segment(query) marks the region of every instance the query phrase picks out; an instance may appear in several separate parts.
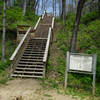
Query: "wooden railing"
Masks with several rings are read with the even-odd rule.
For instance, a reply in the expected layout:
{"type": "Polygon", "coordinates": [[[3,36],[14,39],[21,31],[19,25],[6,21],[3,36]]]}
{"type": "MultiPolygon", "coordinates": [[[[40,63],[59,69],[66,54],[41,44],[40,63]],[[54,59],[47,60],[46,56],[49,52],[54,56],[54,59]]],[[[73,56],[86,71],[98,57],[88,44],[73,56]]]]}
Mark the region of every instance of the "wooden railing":
{"type": "Polygon", "coordinates": [[[21,41],[13,54],[10,59],[12,61],[13,61],[20,49],[23,45],[25,40],[26,40],[29,35],[30,32],[32,28],[30,27],[26,33],[21,41]]]}
{"type": "MultiPolygon", "coordinates": [[[[18,46],[10,58],[10,62],[11,60],[12,62],[17,55],[19,51],[22,47],[28,37],[30,32],[32,28],[31,26],[27,31],[26,33],[20,42],[18,46]]],[[[43,17],[44,19],[44,17],[46,13],[45,11],[44,14],[43,13],[42,18],[40,16],[34,28],[34,32],[36,30],[41,20],[43,17]]]]}
{"type": "Polygon", "coordinates": [[[44,55],[43,62],[46,63],[48,55],[50,44],[53,37],[52,32],[54,31],[52,31],[54,27],[55,16],[54,18],[53,16],[52,20],[52,24],[50,25],[53,25],[49,28],[47,41],[46,46],[45,52],[44,55]]]}
{"type": "Polygon", "coordinates": [[[30,32],[32,28],[30,27],[26,33],[23,38],[20,42],[18,46],[15,50],[10,59],[11,63],[11,72],[13,72],[18,62],[21,55],[22,55],[25,48],[30,38],[30,34],[31,36],[30,32]]]}
{"type": "Polygon", "coordinates": [[[54,26],[55,17],[53,17],[52,22],[52,28],[53,30],[54,26]]]}
{"type": "Polygon", "coordinates": [[[10,58],[11,64],[11,70],[12,68],[11,72],[13,72],[15,68],[15,67],[17,64],[21,55],[22,55],[25,48],[30,38],[31,33],[30,35],[32,29],[33,32],[34,31],[36,30],[41,20],[41,18],[40,16],[34,28],[30,27],[27,31],[23,38],[22,39],[19,44],[10,58]]]}
{"type": "Polygon", "coordinates": [[[46,13],[46,11],[45,10],[43,15],[42,18],[43,19],[46,13]]]}
{"type": "Polygon", "coordinates": [[[47,42],[46,45],[46,47],[44,55],[43,62],[46,62],[47,60],[48,53],[50,45],[51,37],[51,33],[52,31],[51,26],[49,29],[47,42]]]}
{"type": "Polygon", "coordinates": [[[34,28],[34,30],[36,30],[41,20],[41,18],[40,16],[34,28]]]}

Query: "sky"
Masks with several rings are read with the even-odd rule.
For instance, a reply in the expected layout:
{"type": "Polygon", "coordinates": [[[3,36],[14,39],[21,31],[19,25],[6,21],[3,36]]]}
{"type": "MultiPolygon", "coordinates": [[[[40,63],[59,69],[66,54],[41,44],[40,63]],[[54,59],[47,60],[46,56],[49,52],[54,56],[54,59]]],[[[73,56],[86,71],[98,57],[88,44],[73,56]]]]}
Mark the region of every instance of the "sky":
{"type": "MultiPolygon", "coordinates": [[[[53,0],[47,0],[45,3],[46,8],[45,6],[46,9],[46,12],[50,14],[53,14],[53,0]]],[[[42,0],[40,0],[39,6],[38,15],[42,15],[43,13],[42,4],[42,0]]],[[[56,13],[58,17],[59,14],[59,7],[57,2],[56,7],[56,13]]]]}

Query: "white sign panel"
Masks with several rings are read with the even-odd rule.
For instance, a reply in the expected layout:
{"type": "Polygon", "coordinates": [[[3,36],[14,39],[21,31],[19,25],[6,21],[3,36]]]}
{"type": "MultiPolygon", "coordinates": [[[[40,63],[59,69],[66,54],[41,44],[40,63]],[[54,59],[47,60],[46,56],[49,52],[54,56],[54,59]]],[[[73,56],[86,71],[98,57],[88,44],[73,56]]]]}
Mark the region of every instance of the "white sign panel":
{"type": "Polygon", "coordinates": [[[91,56],[75,55],[70,55],[70,59],[69,70],[73,70],[80,71],[92,72],[92,67],[93,57],[91,56]]]}

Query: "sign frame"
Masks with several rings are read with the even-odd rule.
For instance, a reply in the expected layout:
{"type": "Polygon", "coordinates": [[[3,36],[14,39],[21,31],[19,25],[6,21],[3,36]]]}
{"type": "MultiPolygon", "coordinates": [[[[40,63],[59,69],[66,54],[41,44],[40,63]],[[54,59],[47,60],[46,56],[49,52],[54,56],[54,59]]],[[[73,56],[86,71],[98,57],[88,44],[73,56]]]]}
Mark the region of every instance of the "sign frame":
{"type": "Polygon", "coordinates": [[[92,86],[93,88],[92,89],[92,93],[94,96],[95,92],[95,87],[96,73],[96,66],[97,56],[95,53],[94,55],[90,54],[78,53],[70,53],[68,50],[66,57],[66,64],[65,77],[65,88],[67,88],[67,83],[68,75],[69,71],[71,73],[76,73],[85,74],[89,74],[93,76],[93,81],[92,86]],[[72,55],[85,56],[92,57],[92,68],[91,72],[89,71],[75,70],[71,70],[70,67],[70,56],[72,55]]]}

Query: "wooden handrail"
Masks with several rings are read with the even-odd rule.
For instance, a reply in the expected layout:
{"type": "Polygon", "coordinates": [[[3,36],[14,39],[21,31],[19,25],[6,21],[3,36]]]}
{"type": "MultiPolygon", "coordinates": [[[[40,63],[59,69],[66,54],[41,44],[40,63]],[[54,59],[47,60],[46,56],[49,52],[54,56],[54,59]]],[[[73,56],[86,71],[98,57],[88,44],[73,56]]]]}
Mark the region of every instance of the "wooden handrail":
{"type": "Polygon", "coordinates": [[[52,22],[52,28],[53,30],[54,26],[55,17],[53,17],[52,22]]]}
{"type": "Polygon", "coordinates": [[[41,20],[41,18],[40,16],[34,28],[34,30],[36,30],[41,20]]]}
{"type": "Polygon", "coordinates": [[[43,62],[46,62],[47,60],[48,53],[50,44],[51,36],[52,28],[50,26],[48,34],[48,38],[46,39],[48,39],[46,45],[46,47],[44,55],[43,62]]]}
{"type": "Polygon", "coordinates": [[[13,61],[21,47],[25,40],[27,36],[30,32],[31,30],[31,26],[27,31],[26,33],[20,42],[18,46],[11,57],[10,60],[13,61]]]}
{"type": "Polygon", "coordinates": [[[46,13],[46,12],[45,10],[43,16],[42,14],[42,19],[43,19],[46,13]]]}

